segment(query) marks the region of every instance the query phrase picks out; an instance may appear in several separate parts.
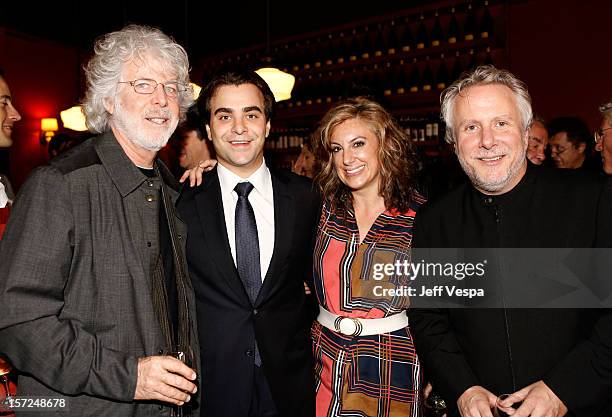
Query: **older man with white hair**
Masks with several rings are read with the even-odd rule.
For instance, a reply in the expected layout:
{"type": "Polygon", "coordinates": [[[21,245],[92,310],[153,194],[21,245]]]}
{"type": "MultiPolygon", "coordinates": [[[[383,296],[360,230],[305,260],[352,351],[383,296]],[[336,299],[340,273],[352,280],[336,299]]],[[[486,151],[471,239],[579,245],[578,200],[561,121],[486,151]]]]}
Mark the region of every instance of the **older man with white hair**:
{"type": "Polygon", "coordinates": [[[197,391],[195,383],[198,353],[193,290],[187,276],[184,253],[185,227],[176,214],[173,203],[178,194],[176,181],[155,154],[166,143],[192,101],[188,75],[189,64],[185,50],[157,29],[134,25],[101,37],[95,44],[94,54],[86,68],[88,86],[84,106],[88,127],[99,135],[35,171],[23,187],[12,212],[0,250],[0,351],[20,374],[19,394],[46,400],[22,411],[74,416],[139,416],[166,415],[188,402],[197,391]],[[170,355],[177,345],[187,354],[193,351],[196,362],[191,367],[170,355]]]}
{"type": "MultiPolygon", "coordinates": [[[[460,163],[470,181],[420,211],[416,217],[413,246],[419,248],[588,248],[602,244],[607,248],[612,232],[601,227],[609,213],[604,210],[604,185],[585,173],[542,169],[527,165],[526,152],[532,113],[530,97],[525,85],[511,73],[488,66],[477,68],[452,84],[442,95],[442,115],[447,125],[447,141],[453,145],[460,163]]],[[[500,404],[505,409],[515,403],[514,417],[609,416],[612,409],[612,319],[609,310],[514,308],[464,309],[413,310],[410,314],[418,353],[436,390],[451,404],[450,414],[465,417],[490,417],[500,394],[513,394],[500,404]]]]}

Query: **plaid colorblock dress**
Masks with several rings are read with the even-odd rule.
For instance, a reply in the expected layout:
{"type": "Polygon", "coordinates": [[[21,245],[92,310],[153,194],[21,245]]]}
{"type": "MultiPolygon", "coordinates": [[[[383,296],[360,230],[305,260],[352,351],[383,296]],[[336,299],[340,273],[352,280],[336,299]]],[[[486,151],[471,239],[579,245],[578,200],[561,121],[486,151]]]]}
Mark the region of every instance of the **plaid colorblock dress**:
{"type": "MultiPolygon", "coordinates": [[[[315,361],[317,399],[317,416],[419,417],[423,415],[422,372],[409,327],[385,334],[353,337],[340,334],[325,328],[315,321],[312,328],[313,350],[315,361]]],[[[314,257],[314,273],[315,289],[320,306],[333,313],[348,317],[373,319],[404,312],[409,307],[408,297],[380,297],[374,295],[374,286],[393,288],[408,284],[405,276],[386,276],[381,280],[373,279],[374,263],[390,264],[410,259],[413,220],[417,209],[425,200],[417,193],[408,212],[385,211],[376,220],[361,244],[354,214],[349,211],[333,211],[328,201],[324,204],[318,228],[314,257]]]]}

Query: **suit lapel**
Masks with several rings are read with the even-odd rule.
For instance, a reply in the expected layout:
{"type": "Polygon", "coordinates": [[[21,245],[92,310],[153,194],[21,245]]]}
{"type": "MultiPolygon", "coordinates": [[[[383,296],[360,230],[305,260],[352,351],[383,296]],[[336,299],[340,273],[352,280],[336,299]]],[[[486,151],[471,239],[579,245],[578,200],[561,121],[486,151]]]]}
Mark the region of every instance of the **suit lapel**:
{"type": "Polygon", "coordinates": [[[250,301],[238,274],[233,260],[227,234],[220,185],[216,168],[204,178],[203,189],[195,195],[196,207],[206,246],[202,249],[212,262],[218,266],[218,270],[238,297],[245,303],[250,304],[250,301]]]}
{"type": "Polygon", "coordinates": [[[275,234],[273,254],[262,286],[256,301],[254,305],[259,306],[268,296],[272,294],[277,286],[281,284],[281,276],[280,272],[285,261],[289,257],[291,253],[294,229],[295,210],[293,196],[290,191],[288,183],[283,182],[271,169],[271,174],[273,190],[274,208],[274,220],[275,234]]]}

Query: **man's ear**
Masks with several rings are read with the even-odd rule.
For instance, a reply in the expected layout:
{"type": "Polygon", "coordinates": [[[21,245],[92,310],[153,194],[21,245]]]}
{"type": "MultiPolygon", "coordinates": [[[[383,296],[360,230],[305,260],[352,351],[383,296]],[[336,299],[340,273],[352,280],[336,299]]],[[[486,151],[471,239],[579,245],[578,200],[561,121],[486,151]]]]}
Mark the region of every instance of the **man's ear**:
{"type": "Polygon", "coordinates": [[[266,123],[266,127],[265,138],[267,138],[270,132],[271,126],[269,119],[266,123]]]}
{"type": "Polygon", "coordinates": [[[577,148],[579,152],[584,154],[586,150],[586,144],[583,142],[582,142],[575,148],[577,148]]]}
{"type": "Polygon", "coordinates": [[[211,132],[211,130],[209,124],[206,124],[205,127],[208,140],[212,141],[211,132]]]}
{"type": "Polygon", "coordinates": [[[105,108],[108,113],[112,115],[114,112],[115,103],[113,98],[107,97],[106,96],[103,100],[103,103],[105,108]]]}

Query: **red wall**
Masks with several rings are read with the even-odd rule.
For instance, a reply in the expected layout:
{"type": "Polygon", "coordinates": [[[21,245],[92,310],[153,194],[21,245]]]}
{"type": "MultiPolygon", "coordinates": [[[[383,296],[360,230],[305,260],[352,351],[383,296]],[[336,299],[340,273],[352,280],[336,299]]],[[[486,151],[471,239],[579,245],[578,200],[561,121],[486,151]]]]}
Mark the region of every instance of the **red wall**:
{"type": "Polygon", "coordinates": [[[612,99],[612,3],[608,0],[570,1],[534,0],[514,4],[510,7],[508,31],[508,46],[510,62],[510,70],[527,83],[532,96],[534,110],[548,120],[554,117],[567,115],[580,116],[594,129],[599,126],[600,118],[597,107],[605,101],[612,99]]]}
{"type": "Polygon", "coordinates": [[[79,97],[79,57],[76,49],[56,43],[24,35],[0,28],[0,65],[3,69],[13,97],[14,104],[22,116],[22,120],[15,124],[15,130],[13,134],[13,144],[9,152],[10,165],[9,176],[14,186],[18,188],[33,168],[47,162],[47,147],[39,144],[40,119],[46,117],[57,117],[60,126],[59,112],[73,105],[79,97]]]}

